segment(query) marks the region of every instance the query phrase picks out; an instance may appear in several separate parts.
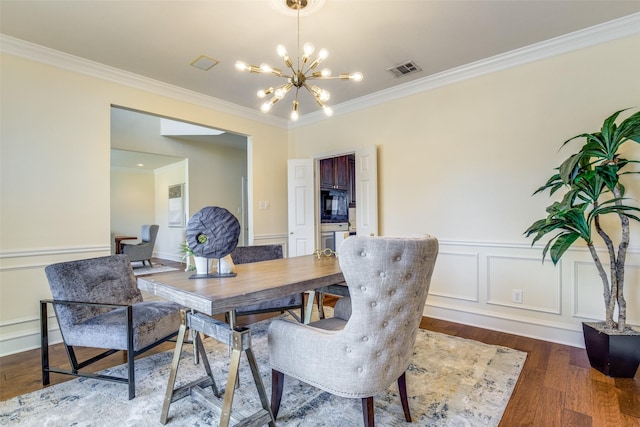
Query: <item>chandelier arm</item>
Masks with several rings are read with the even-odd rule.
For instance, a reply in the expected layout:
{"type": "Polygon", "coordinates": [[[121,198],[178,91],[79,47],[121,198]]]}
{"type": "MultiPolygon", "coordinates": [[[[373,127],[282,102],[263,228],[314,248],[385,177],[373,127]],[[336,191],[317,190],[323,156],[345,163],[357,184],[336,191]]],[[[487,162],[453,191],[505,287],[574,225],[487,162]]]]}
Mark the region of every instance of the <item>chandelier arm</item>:
{"type": "Polygon", "coordinates": [[[303,84],[303,85],[309,92],[313,97],[318,105],[321,107],[325,107],[326,103],[320,99],[320,98],[319,94],[315,91],[306,83],[303,84]]]}
{"type": "Polygon", "coordinates": [[[330,99],[330,92],[315,85],[308,85],[305,80],[331,80],[335,79],[361,81],[363,77],[361,73],[344,73],[337,76],[332,76],[328,68],[321,71],[312,71],[327,58],[329,52],[325,49],[321,49],[313,61],[309,61],[314,50],[313,44],[305,44],[303,57],[300,53],[300,10],[307,6],[307,0],[287,0],[288,7],[297,9],[297,63],[294,67],[293,62],[282,45],[277,46],[278,53],[287,68],[291,70],[292,75],[285,75],[282,70],[263,64],[259,67],[254,65],[249,65],[241,61],[236,61],[236,68],[242,71],[247,71],[251,73],[270,74],[287,79],[287,83],[277,86],[258,91],[258,96],[262,98],[268,95],[273,94],[270,100],[262,104],[261,110],[266,113],[280,100],[286,97],[290,90],[295,86],[295,96],[291,116],[292,120],[298,120],[298,95],[300,89],[303,85],[323,110],[327,116],[331,116],[334,110],[325,103],[330,99]]]}

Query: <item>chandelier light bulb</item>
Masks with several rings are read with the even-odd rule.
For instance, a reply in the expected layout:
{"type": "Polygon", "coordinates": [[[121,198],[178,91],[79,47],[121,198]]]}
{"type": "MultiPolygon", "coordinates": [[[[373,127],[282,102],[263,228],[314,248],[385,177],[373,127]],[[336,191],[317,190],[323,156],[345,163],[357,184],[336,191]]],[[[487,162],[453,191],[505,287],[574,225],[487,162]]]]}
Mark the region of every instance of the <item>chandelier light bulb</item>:
{"type": "Polygon", "coordinates": [[[235,64],[235,68],[241,71],[247,71],[249,70],[249,66],[245,63],[242,61],[236,61],[235,64]]]}
{"type": "Polygon", "coordinates": [[[271,102],[267,101],[268,102],[263,103],[260,108],[263,113],[268,113],[270,110],[273,104],[271,102]]]}
{"type": "Polygon", "coordinates": [[[325,78],[331,76],[331,70],[327,68],[323,68],[325,69],[321,70],[321,76],[325,78]]]}
{"type": "Polygon", "coordinates": [[[258,98],[264,98],[269,94],[273,93],[274,89],[273,87],[269,87],[269,88],[262,90],[257,91],[257,94],[258,98]]]}
{"type": "Polygon", "coordinates": [[[345,80],[350,80],[355,81],[357,82],[362,80],[363,78],[363,74],[359,72],[356,72],[352,73],[348,73],[340,74],[339,78],[345,80]]]}
{"type": "Polygon", "coordinates": [[[296,100],[293,101],[293,106],[292,111],[290,115],[290,119],[293,121],[297,121],[299,119],[298,106],[298,101],[296,100]]]}
{"type": "Polygon", "coordinates": [[[329,106],[325,105],[322,107],[324,112],[327,117],[331,117],[333,114],[333,109],[329,106]]]}
{"type": "Polygon", "coordinates": [[[318,59],[322,60],[321,61],[325,59],[329,56],[329,54],[328,50],[323,48],[323,49],[320,50],[318,54],[318,59]]]}
{"type": "Polygon", "coordinates": [[[303,49],[303,62],[306,62],[310,57],[313,53],[315,49],[314,44],[308,42],[304,44],[303,49]]]}

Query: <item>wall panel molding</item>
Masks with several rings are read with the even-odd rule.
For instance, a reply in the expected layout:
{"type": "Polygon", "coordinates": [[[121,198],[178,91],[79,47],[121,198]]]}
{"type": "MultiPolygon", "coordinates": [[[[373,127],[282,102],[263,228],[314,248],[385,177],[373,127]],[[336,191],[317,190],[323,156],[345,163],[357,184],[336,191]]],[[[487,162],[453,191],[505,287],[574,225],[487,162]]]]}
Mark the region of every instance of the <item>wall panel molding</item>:
{"type": "Polygon", "coordinates": [[[42,268],[60,260],[68,260],[64,257],[68,255],[88,254],[92,254],[91,257],[105,256],[111,254],[111,247],[106,245],[98,245],[94,246],[52,248],[17,251],[6,251],[0,252],[0,272],[25,269],[42,268]]]}
{"type": "Polygon", "coordinates": [[[495,255],[487,255],[487,304],[502,306],[554,314],[561,314],[562,308],[561,292],[562,288],[562,270],[560,265],[555,270],[545,269],[539,258],[535,258],[531,256],[495,255]],[[523,303],[513,302],[512,293],[515,289],[523,292],[523,303]],[[533,300],[526,296],[531,293],[537,292],[543,286],[544,297],[533,300]],[[551,304],[544,305],[544,301],[551,301],[551,304]],[[554,301],[548,297],[553,295],[554,301]],[[507,293],[503,292],[506,286],[507,293]]]}
{"type": "Polygon", "coordinates": [[[464,301],[478,302],[480,293],[479,286],[479,252],[463,252],[445,251],[441,250],[438,254],[438,258],[434,272],[429,293],[431,295],[464,301]],[[443,269],[447,271],[447,274],[439,274],[443,269]]]}

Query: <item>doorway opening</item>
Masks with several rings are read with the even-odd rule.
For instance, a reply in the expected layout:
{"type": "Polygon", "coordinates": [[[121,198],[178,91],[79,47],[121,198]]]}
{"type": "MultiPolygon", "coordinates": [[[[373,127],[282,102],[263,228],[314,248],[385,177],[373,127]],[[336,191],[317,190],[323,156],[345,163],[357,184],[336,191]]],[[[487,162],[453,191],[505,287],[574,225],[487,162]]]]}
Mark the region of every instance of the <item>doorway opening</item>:
{"type": "Polygon", "coordinates": [[[248,140],[246,136],[211,128],[186,121],[120,107],[111,106],[111,235],[139,235],[141,224],[156,224],[160,226],[153,255],[165,259],[181,261],[180,247],[185,238],[186,224],[191,215],[207,205],[224,207],[237,216],[242,228],[239,245],[247,245],[251,234],[248,207],[248,140]],[[175,199],[170,200],[168,188],[180,185],[185,189],[180,204],[184,221],[176,221],[175,199]]]}

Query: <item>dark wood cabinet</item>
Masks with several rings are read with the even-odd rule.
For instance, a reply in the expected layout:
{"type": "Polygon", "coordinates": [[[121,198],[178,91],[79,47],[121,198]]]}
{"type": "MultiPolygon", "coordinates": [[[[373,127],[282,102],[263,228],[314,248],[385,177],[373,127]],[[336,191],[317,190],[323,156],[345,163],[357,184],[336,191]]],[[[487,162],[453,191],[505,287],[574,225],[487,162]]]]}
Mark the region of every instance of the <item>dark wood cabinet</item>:
{"type": "Polygon", "coordinates": [[[320,160],[320,183],[321,189],[336,189],[348,191],[349,206],[355,207],[356,197],[355,162],[355,155],[347,155],[320,160]]]}
{"type": "Polygon", "coordinates": [[[320,184],[321,188],[330,189],[334,189],[349,190],[350,186],[349,161],[349,156],[340,156],[337,157],[320,160],[320,184]]]}
{"type": "Polygon", "coordinates": [[[332,158],[328,159],[324,159],[320,160],[320,184],[321,188],[326,189],[330,189],[334,188],[335,179],[334,166],[334,162],[332,158]]]}
{"type": "Polygon", "coordinates": [[[356,203],[356,181],[355,176],[356,168],[355,155],[350,155],[348,161],[348,165],[349,187],[349,195],[350,207],[355,207],[356,203]]]}

